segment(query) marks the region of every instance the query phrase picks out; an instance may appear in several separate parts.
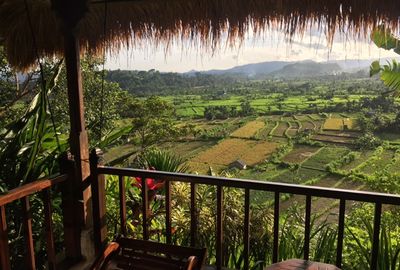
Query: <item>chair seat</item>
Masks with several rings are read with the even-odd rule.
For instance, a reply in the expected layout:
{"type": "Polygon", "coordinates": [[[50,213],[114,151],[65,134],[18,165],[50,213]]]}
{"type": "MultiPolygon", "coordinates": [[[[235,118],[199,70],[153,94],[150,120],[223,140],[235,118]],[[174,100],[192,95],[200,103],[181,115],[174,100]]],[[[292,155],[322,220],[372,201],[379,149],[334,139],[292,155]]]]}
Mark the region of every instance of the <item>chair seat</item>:
{"type": "Polygon", "coordinates": [[[200,270],[204,262],[206,254],[206,249],[202,249],[170,245],[149,241],[137,240],[126,238],[119,238],[114,242],[110,243],[101,255],[92,266],[91,270],[112,270],[157,270],[200,270]]]}
{"type": "Polygon", "coordinates": [[[282,262],[276,263],[265,268],[265,270],[339,270],[341,269],[333,265],[317,262],[309,261],[298,259],[291,259],[282,262]]]}

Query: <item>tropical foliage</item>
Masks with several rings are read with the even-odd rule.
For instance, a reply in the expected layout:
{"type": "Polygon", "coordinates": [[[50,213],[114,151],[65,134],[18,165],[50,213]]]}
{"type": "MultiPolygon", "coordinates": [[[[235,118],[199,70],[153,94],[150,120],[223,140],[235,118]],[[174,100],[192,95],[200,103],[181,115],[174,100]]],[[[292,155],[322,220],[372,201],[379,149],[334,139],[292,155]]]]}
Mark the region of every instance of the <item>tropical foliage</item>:
{"type": "MultiPolygon", "coordinates": [[[[390,93],[396,96],[400,96],[400,64],[395,60],[384,65],[380,65],[378,60],[371,64],[370,71],[371,76],[379,73],[381,79],[385,84],[385,85],[391,89],[390,93]]],[[[387,50],[393,50],[395,53],[400,54],[400,42],[399,38],[390,33],[388,29],[383,25],[382,25],[375,29],[371,35],[372,41],[380,48],[387,50]]]]}

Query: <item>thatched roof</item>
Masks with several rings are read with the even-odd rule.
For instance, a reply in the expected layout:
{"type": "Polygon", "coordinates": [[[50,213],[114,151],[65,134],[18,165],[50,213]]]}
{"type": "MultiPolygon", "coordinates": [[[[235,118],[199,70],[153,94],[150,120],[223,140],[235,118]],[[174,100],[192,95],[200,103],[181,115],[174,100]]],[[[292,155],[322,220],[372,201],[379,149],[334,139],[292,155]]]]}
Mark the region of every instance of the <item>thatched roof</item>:
{"type": "MultiPolygon", "coordinates": [[[[89,9],[77,30],[83,51],[88,50],[95,52],[101,51],[104,47],[114,52],[124,46],[134,46],[141,42],[149,42],[153,44],[168,43],[175,40],[191,40],[197,47],[213,50],[222,42],[240,40],[249,29],[259,34],[268,29],[278,29],[289,35],[298,32],[302,32],[312,25],[318,25],[326,33],[328,40],[338,31],[345,33],[353,37],[364,36],[375,26],[384,22],[393,32],[399,29],[400,0],[126,0],[120,1],[108,0],[107,9],[107,22],[106,39],[103,38],[104,28],[104,2],[101,0],[89,3],[89,9]]],[[[0,35],[6,48],[10,63],[15,67],[25,68],[34,63],[35,57],[33,42],[28,25],[27,12],[23,0],[0,0],[0,35]]],[[[59,24],[49,0],[27,0],[32,18],[37,46],[41,56],[61,55],[63,48],[63,42],[59,24]]]]}

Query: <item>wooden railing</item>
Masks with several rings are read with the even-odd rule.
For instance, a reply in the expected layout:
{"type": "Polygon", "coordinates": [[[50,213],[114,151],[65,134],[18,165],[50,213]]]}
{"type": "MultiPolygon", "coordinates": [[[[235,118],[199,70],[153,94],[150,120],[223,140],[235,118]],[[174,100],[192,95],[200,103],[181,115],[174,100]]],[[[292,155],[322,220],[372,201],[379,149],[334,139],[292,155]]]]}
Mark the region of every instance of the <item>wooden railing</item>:
{"type": "MultiPolygon", "coordinates": [[[[375,270],[377,267],[381,221],[382,205],[400,205],[400,196],[362,191],[356,191],[310,186],[288,184],[282,183],[204,176],[133,169],[106,167],[100,166],[92,170],[93,177],[98,177],[92,184],[92,193],[99,189],[99,185],[104,185],[104,175],[113,175],[119,177],[120,199],[120,220],[122,233],[126,234],[126,198],[124,180],[128,177],[142,177],[142,217],[143,236],[145,240],[149,239],[149,228],[147,223],[148,195],[148,188],[145,182],[147,177],[165,181],[166,193],[166,242],[171,244],[171,182],[183,182],[190,183],[191,189],[190,195],[191,215],[190,237],[192,246],[196,245],[197,220],[196,197],[196,189],[199,184],[217,186],[217,211],[216,242],[216,269],[222,269],[223,231],[223,213],[224,209],[223,198],[223,187],[230,187],[243,189],[245,194],[244,205],[244,232],[243,236],[244,242],[244,269],[249,269],[249,262],[250,244],[249,240],[250,220],[250,190],[274,192],[273,252],[272,260],[275,264],[278,260],[280,201],[281,194],[289,194],[302,195],[306,196],[305,211],[305,225],[303,253],[305,261],[309,259],[310,255],[311,207],[313,197],[336,199],[340,201],[339,208],[338,231],[336,257],[336,263],[337,267],[342,267],[342,255],[346,205],[346,201],[355,201],[373,203],[375,207],[374,216],[374,228],[372,250],[370,261],[371,269],[375,270]]],[[[101,247],[106,241],[106,226],[104,213],[106,212],[104,198],[99,197],[98,204],[93,206],[98,209],[94,216],[100,221],[98,228],[94,231],[96,241],[101,247]]]]}
{"type": "Polygon", "coordinates": [[[171,227],[171,182],[184,182],[190,184],[190,206],[191,210],[190,229],[190,244],[195,247],[197,243],[198,222],[196,198],[198,184],[216,186],[217,191],[216,242],[216,263],[217,269],[221,269],[223,265],[222,257],[224,232],[223,227],[224,198],[223,193],[226,187],[238,188],[244,190],[244,209],[243,232],[244,248],[243,252],[244,262],[244,269],[249,269],[250,239],[250,190],[266,191],[274,193],[274,206],[272,262],[277,262],[279,257],[278,251],[279,237],[280,203],[282,194],[304,195],[306,199],[305,206],[305,225],[303,253],[304,259],[308,260],[310,255],[311,206],[313,197],[329,198],[339,200],[339,211],[336,259],[336,265],[341,268],[346,205],[347,201],[369,202],[375,204],[372,249],[370,260],[371,270],[377,268],[381,221],[382,205],[400,205],[400,196],[380,193],[347,190],[269,182],[164,172],[99,166],[97,156],[91,156],[91,177],[79,187],[74,187],[72,179],[74,177],[72,164],[64,174],[55,177],[38,180],[12,190],[5,194],[0,196],[0,266],[2,270],[7,270],[11,268],[9,246],[7,220],[13,217],[6,217],[6,209],[12,202],[21,201],[22,220],[24,224],[26,253],[25,269],[36,269],[32,227],[32,216],[29,196],[40,193],[43,202],[44,224],[44,232],[47,245],[47,261],[48,269],[57,269],[56,253],[54,245],[54,240],[52,218],[51,189],[55,186],[59,186],[62,193],[62,206],[64,225],[64,244],[65,256],[69,262],[76,262],[81,258],[80,241],[80,231],[82,225],[77,218],[76,209],[79,202],[76,192],[90,186],[92,191],[93,219],[93,228],[96,251],[100,252],[106,244],[107,239],[105,189],[105,175],[119,176],[119,196],[121,233],[126,235],[127,218],[125,180],[129,177],[140,177],[142,181],[142,220],[143,236],[144,240],[149,240],[148,211],[149,203],[146,179],[151,178],[165,181],[165,208],[166,243],[172,243],[171,227]]]}
{"type": "MultiPolygon", "coordinates": [[[[32,270],[37,269],[32,227],[32,223],[37,221],[32,219],[33,215],[29,197],[36,196],[42,200],[43,204],[44,225],[43,230],[44,238],[46,242],[46,269],[64,269],[82,260],[81,239],[82,222],[81,213],[76,209],[80,209],[81,204],[80,195],[85,187],[85,183],[77,186],[74,180],[76,173],[75,163],[71,156],[67,155],[60,157],[60,164],[61,174],[53,176],[45,177],[11,190],[0,196],[0,270],[7,270],[12,269],[8,235],[8,223],[15,217],[11,216],[7,216],[7,207],[16,207],[11,205],[17,201],[21,201],[21,209],[17,213],[22,213],[21,219],[23,224],[24,230],[25,252],[24,256],[25,262],[23,266],[18,265],[19,269],[27,269],[32,270]],[[63,222],[62,226],[63,232],[62,256],[57,256],[55,246],[54,228],[52,219],[53,213],[52,205],[54,197],[59,196],[53,193],[61,193],[61,213],[63,222]]],[[[89,185],[91,179],[88,179],[86,185],[89,185]]],[[[24,254],[16,254],[20,256],[24,254]]]]}
{"type": "Polygon", "coordinates": [[[32,212],[29,197],[35,194],[41,193],[41,197],[43,202],[44,222],[44,232],[47,246],[46,247],[47,252],[48,268],[51,269],[56,269],[56,254],[54,242],[52,215],[51,188],[64,182],[68,179],[67,174],[39,180],[33,182],[14,189],[5,194],[0,196],[0,261],[1,269],[11,269],[8,235],[8,230],[6,212],[6,206],[20,199],[22,207],[21,211],[22,215],[22,220],[25,232],[24,238],[26,250],[25,263],[25,269],[36,269],[34,246],[32,227],[32,212]]]}

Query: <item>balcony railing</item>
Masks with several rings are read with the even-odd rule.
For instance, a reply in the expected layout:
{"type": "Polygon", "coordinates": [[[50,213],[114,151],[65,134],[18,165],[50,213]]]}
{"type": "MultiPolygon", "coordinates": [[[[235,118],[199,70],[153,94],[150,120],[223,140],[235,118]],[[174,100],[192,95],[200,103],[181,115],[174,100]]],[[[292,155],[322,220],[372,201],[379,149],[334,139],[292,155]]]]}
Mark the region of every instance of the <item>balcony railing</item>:
{"type": "MultiPolygon", "coordinates": [[[[305,261],[310,258],[311,206],[313,197],[335,199],[339,200],[338,232],[336,256],[336,266],[340,268],[342,264],[343,243],[345,222],[346,201],[353,201],[373,203],[375,207],[374,217],[372,251],[370,258],[371,269],[376,269],[378,260],[379,239],[381,223],[382,205],[400,205],[400,196],[387,194],[362,191],[357,191],[280,183],[238,179],[163,172],[98,166],[96,173],[100,180],[92,186],[96,191],[96,185],[104,181],[104,175],[113,175],[119,177],[120,224],[122,233],[126,234],[126,198],[124,180],[128,177],[140,177],[142,182],[142,221],[143,237],[146,241],[149,237],[148,227],[148,197],[148,188],[145,182],[147,177],[165,181],[166,202],[165,207],[166,219],[165,223],[166,231],[166,242],[171,244],[171,182],[184,182],[190,184],[190,198],[191,216],[190,237],[192,246],[196,245],[197,220],[196,197],[196,190],[198,184],[216,186],[217,190],[216,263],[217,269],[222,269],[223,265],[222,257],[223,243],[223,213],[224,209],[223,192],[225,187],[244,189],[244,204],[243,236],[244,244],[244,269],[249,269],[250,243],[249,239],[250,223],[250,190],[274,192],[273,250],[272,259],[274,263],[278,261],[279,226],[280,212],[280,194],[304,195],[306,199],[305,206],[305,225],[303,253],[305,261]]],[[[100,228],[94,233],[98,243],[105,242],[104,231],[100,228]]]]}
{"type": "MultiPolygon", "coordinates": [[[[6,217],[6,209],[7,205],[21,199],[22,210],[21,209],[25,235],[26,258],[25,267],[27,269],[36,269],[32,225],[32,216],[29,196],[39,193],[42,195],[44,218],[44,232],[47,246],[46,246],[48,265],[49,269],[56,269],[56,252],[54,244],[53,226],[52,217],[51,188],[63,183],[68,179],[68,175],[64,174],[56,177],[42,179],[11,190],[10,192],[4,195],[0,196],[0,265],[3,270],[11,269],[10,260],[9,244],[8,233],[7,218],[14,218],[12,217],[6,217]]],[[[68,232],[66,232],[66,236],[68,236],[68,232]]]]}
{"type": "Polygon", "coordinates": [[[343,238],[344,234],[346,205],[346,201],[355,201],[373,203],[375,207],[374,216],[374,229],[370,262],[371,269],[377,268],[382,209],[382,205],[400,205],[400,196],[370,192],[345,190],[310,186],[227,178],[142,170],[97,166],[96,160],[92,161],[91,176],[82,186],[74,189],[72,184],[73,170],[69,170],[67,174],[51,178],[42,179],[15,189],[0,197],[0,268],[6,270],[11,268],[10,263],[7,221],[13,217],[6,217],[6,206],[15,201],[21,200],[25,235],[26,257],[26,269],[36,269],[35,264],[34,244],[32,234],[32,219],[29,201],[30,196],[41,193],[44,206],[44,231],[47,244],[47,264],[49,269],[57,269],[56,252],[54,246],[54,237],[52,227],[52,215],[50,190],[56,186],[61,188],[63,202],[64,240],[64,250],[67,258],[79,259],[81,255],[79,234],[81,223],[74,218],[76,205],[79,202],[73,193],[89,186],[92,190],[94,238],[97,251],[101,250],[106,243],[107,233],[106,223],[105,184],[105,175],[119,176],[119,197],[121,233],[126,235],[127,218],[125,182],[128,177],[142,177],[142,222],[143,236],[145,240],[149,239],[148,208],[148,189],[145,182],[147,178],[165,180],[165,221],[166,233],[165,238],[167,243],[172,243],[171,226],[171,183],[176,182],[190,183],[190,206],[191,210],[190,229],[190,245],[196,246],[198,227],[198,211],[196,201],[196,192],[198,185],[206,185],[215,186],[217,194],[216,239],[216,266],[218,270],[224,266],[222,260],[224,228],[223,223],[224,204],[223,199],[224,188],[236,188],[244,190],[244,209],[243,232],[244,248],[243,252],[244,262],[243,269],[249,269],[250,240],[250,192],[255,190],[272,192],[274,196],[273,240],[272,261],[277,263],[279,256],[278,251],[279,237],[280,203],[282,194],[304,195],[306,199],[305,206],[305,224],[303,253],[306,260],[310,258],[311,205],[314,197],[335,199],[339,201],[338,235],[337,239],[336,262],[337,267],[342,267],[343,238]]]}

